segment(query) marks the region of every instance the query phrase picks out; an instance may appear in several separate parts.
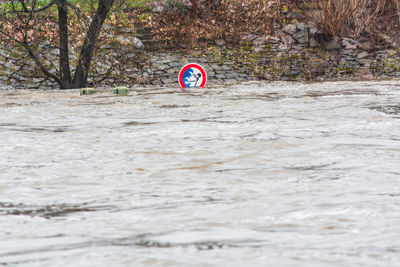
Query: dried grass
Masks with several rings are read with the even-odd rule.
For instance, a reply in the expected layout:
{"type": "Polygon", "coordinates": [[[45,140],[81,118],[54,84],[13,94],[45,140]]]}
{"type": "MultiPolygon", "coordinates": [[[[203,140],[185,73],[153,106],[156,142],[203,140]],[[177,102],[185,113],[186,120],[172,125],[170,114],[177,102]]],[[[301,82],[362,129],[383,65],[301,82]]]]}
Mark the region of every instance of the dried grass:
{"type": "Polygon", "coordinates": [[[280,11],[283,5],[282,0],[249,0],[245,1],[233,0],[220,0],[216,1],[206,0],[192,0],[190,5],[178,4],[169,8],[160,15],[153,23],[153,28],[156,34],[161,38],[175,44],[183,42],[189,44],[194,44],[200,41],[206,42],[209,40],[223,39],[236,44],[244,34],[272,34],[274,31],[274,24],[279,22],[280,11]]]}
{"type": "Polygon", "coordinates": [[[223,39],[236,44],[244,34],[251,34],[258,35],[273,34],[276,25],[285,22],[282,12],[286,6],[291,10],[298,9],[310,11],[304,13],[305,20],[313,22],[324,34],[326,39],[346,37],[357,39],[363,41],[371,41],[373,46],[388,40],[382,40],[382,32],[390,33],[390,38],[400,40],[400,0],[241,0],[185,0],[168,0],[169,3],[174,3],[152,22],[154,31],[160,39],[168,40],[173,44],[183,43],[190,44],[195,44],[200,41],[223,39]]]}
{"type": "Polygon", "coordinates": [[[400,25],[400,0],[301,0],[299,1],[291,1],[293,5],[312,8],[314,11],[310,13],[306,19],[314,22],[324,33],[327,39],[333,38],[344,37],[344,36],[365,41],[371,41],[371,43],[376,45],[382,42],[381,32],[390,32],[397,33],[400,25]]]}

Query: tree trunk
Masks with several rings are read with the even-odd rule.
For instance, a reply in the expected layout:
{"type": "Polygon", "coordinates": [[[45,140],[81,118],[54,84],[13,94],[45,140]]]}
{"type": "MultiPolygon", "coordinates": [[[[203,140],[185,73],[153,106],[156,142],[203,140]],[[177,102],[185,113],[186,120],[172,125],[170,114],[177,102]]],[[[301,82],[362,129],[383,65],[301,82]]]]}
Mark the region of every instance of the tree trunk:
{"type": "Polygon", "coordinates": [[[68,11],[66,5],[66,0],[60,0],[58,5],[59,23],[59,42],[60,48],[59,46],[60,54],[60,74],[61,86],[60,84],[61,89],[66,89],[71,87],[71,76],[69,62],[68,39],[68,11]]]}
{"type": "Polygon", "coordinates": [[[100,0],[97,10],[90,25],[85,38],[83,46],[81,49],[78,63],[72,84],[72,88],[82,88],[87,86],[87,81],[94,50],[96,45],[100,30],[108,14],[113,5],[115,0],[100,0]]]}
{"type": "Polygon", "coordinates": [[[400,26],[400,0],[398,0],[396,1],[397,11],[398,19],[399,23],[398,26],[400,26]]]}

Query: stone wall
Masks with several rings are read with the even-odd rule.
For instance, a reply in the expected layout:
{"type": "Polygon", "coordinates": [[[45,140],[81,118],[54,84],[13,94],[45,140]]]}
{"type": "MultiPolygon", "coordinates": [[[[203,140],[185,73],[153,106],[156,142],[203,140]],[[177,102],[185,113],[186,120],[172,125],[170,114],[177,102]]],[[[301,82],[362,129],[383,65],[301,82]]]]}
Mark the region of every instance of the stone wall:
{"type": "MultiPolygon", "coordinates": [[[[141,41],[129,33],[119,38],[119,44],[114,46],[106,45],[98,49],[98,53],[95,57],[90,80],[94,86],[109,86],[141,84],[154,84],[177,85],[177,78],[180,68],[188,63],[198,63],[204,66],[208,75],[208,84],[243,81],[259,79],[266,80],[284,80],[303,81],[308,80],[379,79],[400,77],[400,50],[377,48],[373,49],[369,43],[360,43],[352,39],[332,40],[324,41],[321,34],[313,25],[299,22],[276,30],[276,36],[255,36],[250,34],[243,36],[240,46],[228,46],[224,40],[216,40],[214,45],[201,49],[152,49],[148,51],[141,41]]],[[[21,48],[2,45],[0,49],[0,86],[10,85],[15,88],[58,87],[54,83],[42,75],[21,48]]],[[[43,60],[56,74],[58,67],[57,57],[59,50],[49,47],[44,47],[43,60]]],[[[77,59],[72,50],[71,52],[71,66],[77,59]]]]}

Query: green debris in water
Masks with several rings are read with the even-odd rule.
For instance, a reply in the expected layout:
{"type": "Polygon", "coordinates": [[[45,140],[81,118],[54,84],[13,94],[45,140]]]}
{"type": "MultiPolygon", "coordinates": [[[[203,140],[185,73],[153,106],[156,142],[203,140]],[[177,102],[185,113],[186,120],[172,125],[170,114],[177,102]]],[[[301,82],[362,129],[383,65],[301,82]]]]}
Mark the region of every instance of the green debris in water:
{"type": "Polygon", "coordinates": [[[80,95],[88,95],[95,94],[96,92],[94,88],[82,88],[80,91],[80,95]]]}
{"type": "Polygon", "coordinates": [[[114,89],[114,94],[122,95],[126,95],[129,94],[130,90],[129,88],[125,87],[117,87],[115,88],[114,89]]]}

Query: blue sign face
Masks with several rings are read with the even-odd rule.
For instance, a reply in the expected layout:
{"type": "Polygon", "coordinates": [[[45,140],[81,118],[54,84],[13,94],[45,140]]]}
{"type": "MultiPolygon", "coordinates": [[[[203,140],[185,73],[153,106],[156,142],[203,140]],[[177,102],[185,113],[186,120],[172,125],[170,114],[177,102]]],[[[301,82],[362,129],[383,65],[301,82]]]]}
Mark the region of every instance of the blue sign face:
{"type": "Polygon", "coordinates": [[[184,72],[183,77],[183,83],[184,83],[186,87],[198,87],[202,84],[202,80],[203,81],[201,72],[198,69],[194,68],[190,68],[184,72]]]}

